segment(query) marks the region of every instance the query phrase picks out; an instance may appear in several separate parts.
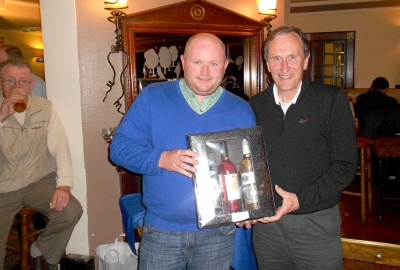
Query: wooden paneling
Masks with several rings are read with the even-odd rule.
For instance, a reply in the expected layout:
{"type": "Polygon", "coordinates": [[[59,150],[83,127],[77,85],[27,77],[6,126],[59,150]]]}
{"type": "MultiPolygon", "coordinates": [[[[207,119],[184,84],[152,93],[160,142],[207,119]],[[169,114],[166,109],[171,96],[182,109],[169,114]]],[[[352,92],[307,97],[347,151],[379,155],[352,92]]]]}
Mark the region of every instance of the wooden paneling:
{"type": "MultiPolygon", "coordinates": [[[[360,9],[373,8],[392,7],[396,7],[400,6],[400,0],[392,0],[370,1],[361,1],[355,2],[350,0],[349,3],[335,3],[332,1],[323,1],[327,4],[321,5],[316,5],[312,2],[316,1],[304,0],[306,1],[298,0],[296,1],[292,0],[291,3],[302,3],[310,5],[295,6],[291,6],[290,12],[291,14],[302,13],[318,12],[333,11],[338,11],[360,9]]],[[[317,1],[320,2],[322,1],[317,1]]]]}
{"type": "Polygon", "coordinates": [[[122,18],[123,34],[123,43],[125,50],[130,54],[130,64],[129,71],[126,77],[126,85],[128,86],[126,92],[126,107],[127,109],[139,93],[138,82],[138,70],[142,68],[137,66],[136,59],[136,54],[143,51],[152,41],[156,41],[153,47],[168,46],[173,39],[178,43],[173,45],[184,46],[188,38],[193,35],[198,33],[205,32],[211,33],[220,37],[225,42],[229,43],[229,40],[236,42],[240,41],[243,45],[244,68],[244,93],[250,97],[264,89],[264,66],[262,60],[262,49],[264,38],[264,24],[260,22],[204,0],[189,0],[173,4],[150,10],[128,15],[122,18]]]}
{"type": "Polygon", "coordinates": [[[366,262],[378,264],[396,266],[400,266],[400,245],[368,241],[342,238],[343,254],[343,258],[353,260],[366,262]]]}
{"type": "Polygon", "coordinates": [[[120,167],[117,167],[117,171],[119,175],[120,178],[121,194],[122,195],[133,193],[141,193],[141,183],[142,177],[141,175],[130,172],[120,167]]]}

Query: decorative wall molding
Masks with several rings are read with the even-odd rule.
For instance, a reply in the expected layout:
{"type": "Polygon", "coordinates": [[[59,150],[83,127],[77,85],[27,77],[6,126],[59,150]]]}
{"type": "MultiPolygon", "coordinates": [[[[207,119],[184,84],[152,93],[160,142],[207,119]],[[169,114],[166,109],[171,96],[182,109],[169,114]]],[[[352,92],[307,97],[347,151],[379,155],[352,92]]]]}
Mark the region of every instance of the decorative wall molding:
{"type": "Polygon", "coordinates": [[[334,11],[353,10],[358,9],[379,8],[396,7],[400,7],[400,0],[375,1],[371,1],[338,3],[334,4],[335,1],[328,1],[306,0],[292,0],[291,3],[290,14],[306,13],[317,12],[334,11]],[[317,2],[322,3],[326,3],[331,2],[331,4],[317,4],[317,2]]]}

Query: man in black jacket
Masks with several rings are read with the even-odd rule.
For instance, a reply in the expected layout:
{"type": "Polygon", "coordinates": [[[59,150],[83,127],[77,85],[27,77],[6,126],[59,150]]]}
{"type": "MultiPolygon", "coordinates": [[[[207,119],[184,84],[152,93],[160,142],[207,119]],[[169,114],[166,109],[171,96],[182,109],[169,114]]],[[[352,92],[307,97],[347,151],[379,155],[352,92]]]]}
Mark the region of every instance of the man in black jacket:
{"type": "Polygon", "coordinates": [[[339,87],[303,80],[303,72],[307,67],[309,59],[306,35],[299,28],[283,26],[273,31],[268,37],[265,47],[265,59],[274,81],[266,90],[251,98],[249,102],[255,112],[257,124],[263,127],[264,138],[268,157],[272,184],[275,188],[274,200],[277,207],[275,216],[262,218],[254,222],[253,241],[259,269],[342,269],[342,247],[340,235],[341,220],[338,205],[343,189],[351,183],[357,171],[358,157],[357,146],[352,114],[345,94],[339,87]]]}
{"type": "Polygon", "coordinates": [[[363,133],[366,119],[369,113],[374,110],[393,110],[397,108],[397,100],[394,98],[386,95],[389,87],[389,83],[386,78],[382,77],[378,77],[373,80],[372,84],[367,93],[361,94],[356,98],[356,109],[359,125],[359,130],[358,135],[363,137],[363,133]]]}

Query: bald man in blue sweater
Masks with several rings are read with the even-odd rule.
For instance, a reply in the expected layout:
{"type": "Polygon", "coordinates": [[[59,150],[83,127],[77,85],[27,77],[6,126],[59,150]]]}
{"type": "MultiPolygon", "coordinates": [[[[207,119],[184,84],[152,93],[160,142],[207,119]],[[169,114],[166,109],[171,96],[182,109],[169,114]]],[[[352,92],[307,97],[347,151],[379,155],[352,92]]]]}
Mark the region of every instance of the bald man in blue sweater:
{"type": "Polygon", "coordinates": [[[235,227],[231,226],[209,229],[198,229],[197,222],[194,189],[191,177],[195,169],[192,165],[198,164],[196,153],[187,149],[186,135],[221,131],[238,128],[255,126],[255,117],[248,103],[220,87],[228,61],[225,56],[225,47],[222,41],[214,35],[202,33],[189,38],[181,59],[185,78],[176,81],[151,84],[142,91],[135,100],[118,128],[111,144],[111,159],[117,164],[129,170],[143,175],[143,202],[147,210],[144,219],[144,225],[139,258],[139,269],[230,269],[233,252],[235,227]]]}

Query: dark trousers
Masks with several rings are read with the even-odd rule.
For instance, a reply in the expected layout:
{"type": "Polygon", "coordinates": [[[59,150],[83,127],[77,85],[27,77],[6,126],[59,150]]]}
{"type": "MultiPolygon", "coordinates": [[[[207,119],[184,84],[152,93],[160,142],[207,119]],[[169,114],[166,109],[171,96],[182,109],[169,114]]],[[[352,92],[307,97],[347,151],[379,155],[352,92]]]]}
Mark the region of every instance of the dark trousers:
{"type": "Polygon", "coordinates": [[[326,270],[333,269],[342,270],[342,246],[340,234],[341,219],[338,206],[332,208],[309,214],[299,215],[285,215],[279,221],[271,223],[258,223],[254,225],[253,234],[253,244],[259,269],[272,269],[287,270],[291,269],[318,270],[322,269],[326,270]]]}

